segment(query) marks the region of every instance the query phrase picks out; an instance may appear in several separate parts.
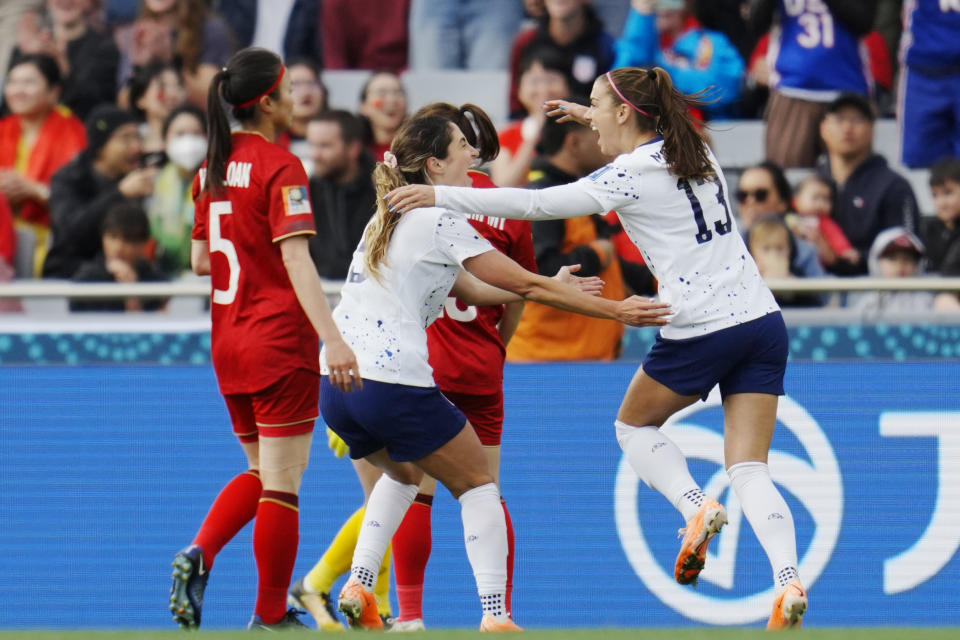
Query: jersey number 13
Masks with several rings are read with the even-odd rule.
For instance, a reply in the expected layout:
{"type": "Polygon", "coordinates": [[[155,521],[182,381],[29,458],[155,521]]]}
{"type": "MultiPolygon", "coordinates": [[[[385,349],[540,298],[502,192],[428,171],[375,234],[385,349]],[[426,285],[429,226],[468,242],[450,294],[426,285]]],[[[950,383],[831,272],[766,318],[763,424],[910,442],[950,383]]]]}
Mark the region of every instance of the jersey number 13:
{"type": "MultiPolygon", "coordinates": [[[[695,237],[698,244],[703,244],[710,241],[713,237],[713,232],[709,229],[705,220],[703,208],[688,179],[680,178],[677,183],[677,189],[684,192],[692,208],[698,231],[695,237]]],[[[722,187],[717,181],[716,202],[722,206],[725,214],[725,221],[716,220],[713,226],[718,235],[724,235],[730,232],[732,228],[732,222],[728,207],[724,196],[722,187]]]]}

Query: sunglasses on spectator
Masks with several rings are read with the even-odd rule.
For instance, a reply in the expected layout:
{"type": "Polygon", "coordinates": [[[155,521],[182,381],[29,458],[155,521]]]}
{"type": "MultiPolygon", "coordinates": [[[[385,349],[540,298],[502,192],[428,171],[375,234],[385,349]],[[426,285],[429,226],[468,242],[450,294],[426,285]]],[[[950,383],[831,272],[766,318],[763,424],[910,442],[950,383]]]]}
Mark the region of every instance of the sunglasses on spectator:
{"type": "Polygon", "coordinates": [[[738,202],[742,204],[746,202],[748,198],[752,196],[756,202],[761,203],[765,202],[770,194],[769,189],[763,188],[753,190],[738,190],[735,192],[735,196],[738,202]]]}

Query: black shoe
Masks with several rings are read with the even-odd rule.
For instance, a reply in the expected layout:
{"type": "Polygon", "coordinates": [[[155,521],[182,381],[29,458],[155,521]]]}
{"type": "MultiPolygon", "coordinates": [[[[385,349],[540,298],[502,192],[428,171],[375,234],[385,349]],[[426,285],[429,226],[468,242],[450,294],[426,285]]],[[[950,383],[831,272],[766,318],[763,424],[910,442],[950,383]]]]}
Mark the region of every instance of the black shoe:
{"type": "Polygon", "coordinates": [[[293,630],[306,629],[310,628],[298,619],[300,615],[306,614],[306,612],[299,609],[289,608],[281,620],[273,624],[265,624],[259,615],[254,614],[247,627],[248,630],[280,631],[287,630],[293,630]]]}
{"type": "Polygon", "coordinates": [[[173,619],[182,629],[196,629],[200,627],[204,592],[207,584],[209,574],[204,567],[202,549],[196,545],[190,545],[177,553],[172,563],[173,569],[172,575],[173,581],[170,592],[170,602],[169,607],[173,615],[173,619]]]}

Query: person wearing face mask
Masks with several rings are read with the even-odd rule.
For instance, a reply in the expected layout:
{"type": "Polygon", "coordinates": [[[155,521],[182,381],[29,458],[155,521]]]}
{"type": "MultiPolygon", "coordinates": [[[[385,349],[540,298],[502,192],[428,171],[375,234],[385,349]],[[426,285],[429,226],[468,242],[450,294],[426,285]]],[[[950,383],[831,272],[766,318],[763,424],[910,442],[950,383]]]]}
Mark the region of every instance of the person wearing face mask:
{"type": "Polygon", "coordinates": [[[183,105],[172,110],[163,123],[162,131],[167,161],[157,173],[153,191],[147,206],[151,235],[156,243],[155,261],[161,270],[173,276],[181,274],[189,269],[190,241],[194,215],[194,206],[190,188],[193,177],[206,156],[207,148],[205,117],[201,110],[191,105],[183,105]]]}

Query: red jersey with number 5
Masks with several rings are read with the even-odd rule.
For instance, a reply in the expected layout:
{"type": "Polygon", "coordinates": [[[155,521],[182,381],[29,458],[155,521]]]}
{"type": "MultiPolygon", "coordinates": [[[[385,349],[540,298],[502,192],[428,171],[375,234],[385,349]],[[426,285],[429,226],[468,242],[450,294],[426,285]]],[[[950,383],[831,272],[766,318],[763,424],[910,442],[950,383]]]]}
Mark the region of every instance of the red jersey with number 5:
{"type": "MultiPolygon", "coordinates": [[[[505,310],[502,305],[471,307],[453,297],[447,297],[442,315],[427,330],[429,358],[435,381],[440,389],[460,393],[483,395],[496,393],[502,389],[505,348],[497,328],[505,310]]],[[[537,271],[532,240],[531,224],[527,221],[501,219],[467,212],[469,220],[476,230],[496,248],[531,272],[537,271]]],[[[470,171],[474,187],[487,188],[496,187],[486,174],[470,171]]]]}
{"type": "Polygon", "coordinates": [[[217,196],[201,191],[206,169],[202,167],[193,184],[195,215],[192,239],[209,243],[212,287],[212,323],[211,344],[212,358],[221,392],[225,394],[252,393],[262,390],[296,369],[304,369],[319,372],[319,339],[297,299],[282,260],[279,242],[291,236],[315,234],[314,220],[308,193],[308,179],[298,158],[257,134],[235,133],[232,137],[232,151],[227,162],[225,187],[217,196]]]}

